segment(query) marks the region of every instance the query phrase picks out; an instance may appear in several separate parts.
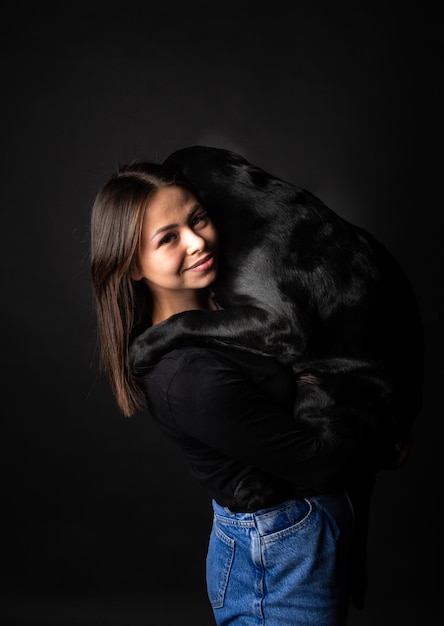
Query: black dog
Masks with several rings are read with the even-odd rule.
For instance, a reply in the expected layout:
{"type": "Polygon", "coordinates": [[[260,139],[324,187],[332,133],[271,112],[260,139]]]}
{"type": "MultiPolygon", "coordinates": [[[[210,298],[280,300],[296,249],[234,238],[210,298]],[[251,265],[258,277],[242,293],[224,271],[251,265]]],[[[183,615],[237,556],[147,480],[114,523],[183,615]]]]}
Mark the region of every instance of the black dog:
{"type": "Polygon", "coordinates": [[[189,343],[224,343],[270,355],[292,364],[298,383],[295,417],[314,429],[322,441],[333,442],[339,438],[352,440],[371,437],[380,450],[380,466],[389,466],[394,458],[396,447],[407,435],[422,405],[423,347],[422,326],[415,298],[408,278],[387,249],[366,231],[344,220],[309,192],[271,175],[230,151],[211,147],[195,146],[174,152],[164,163],[185,175],[218,228],[221,248],[221,265],[214,289],[217,300],[224,309],[216,314],[203,311],[181,313],[150,329],[134,342],[131,349],[133,363],[152,361],[171,348],[189,343]]]}

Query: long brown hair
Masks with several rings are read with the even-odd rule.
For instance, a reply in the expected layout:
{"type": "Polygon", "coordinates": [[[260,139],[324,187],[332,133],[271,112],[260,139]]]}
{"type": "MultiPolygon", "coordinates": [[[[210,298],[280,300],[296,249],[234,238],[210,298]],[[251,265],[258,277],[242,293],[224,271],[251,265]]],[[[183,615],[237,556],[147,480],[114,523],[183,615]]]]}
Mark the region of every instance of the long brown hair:
{"type": "Polygon", "coordinates": [[[91,274],[93,289],[93,299],[97,321],[97,332],[101,363],[119,407],[125,416],[129,416],[143,408],[143,396],[129,365],[128,351],[131,341],[136,334],[151,324],[151,295],[143,281],[134,281],[131,277],[131,272],[136,267],[145,210],[150,197],[160,188],[173,184],[188,185],[159,163],[134,162],[118,169],[96,194],[91,213],[91,274]]]}

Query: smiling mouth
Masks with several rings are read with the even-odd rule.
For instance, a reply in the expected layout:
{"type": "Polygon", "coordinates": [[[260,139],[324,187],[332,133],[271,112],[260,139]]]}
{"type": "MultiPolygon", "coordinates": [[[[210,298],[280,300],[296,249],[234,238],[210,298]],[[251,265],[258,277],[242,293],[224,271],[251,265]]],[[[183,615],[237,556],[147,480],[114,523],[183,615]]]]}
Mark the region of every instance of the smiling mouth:
{"type": "Polygon", "coordinates": [[[210,268],[213,264],[214,260],[214,254],[210,254],[208,255],[191,266],[187,268],[187,271],[192,270],[205,270],[210,268]]]}

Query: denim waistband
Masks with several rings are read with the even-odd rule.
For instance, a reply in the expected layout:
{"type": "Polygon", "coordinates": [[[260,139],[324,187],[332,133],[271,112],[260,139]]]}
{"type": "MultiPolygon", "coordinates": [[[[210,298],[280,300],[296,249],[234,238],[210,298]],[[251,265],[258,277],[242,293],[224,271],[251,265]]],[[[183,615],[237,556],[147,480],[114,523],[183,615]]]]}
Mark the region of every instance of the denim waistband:
{"type": "Polygon", "coordinates": [[[346,491],[341,491],[300,499],[289,500],[273,506],[250,513],[231,512],[229,508],[219,505],[214,499],[212,503],[214,512],[220,523],[229,526],[246,527],[256,527],[259,533],[263,535],[279,531],[303,520],[309,519],[313,509],[317,505],[325,509],[334,516],[342,518],[346,508],[349,515],[352,508],[346,491]]]}

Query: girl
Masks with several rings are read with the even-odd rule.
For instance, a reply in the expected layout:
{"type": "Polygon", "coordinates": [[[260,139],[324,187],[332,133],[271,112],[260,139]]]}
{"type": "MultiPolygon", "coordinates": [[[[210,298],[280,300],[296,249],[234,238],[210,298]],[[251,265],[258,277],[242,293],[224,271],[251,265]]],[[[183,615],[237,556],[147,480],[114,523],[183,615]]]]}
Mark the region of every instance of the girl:
{"type": "Polygon", "coordinates": [[[291,418],[296,384],[290,370],[273,358],[261,356],[228,345],[178,346],[148,367],[141,357],[133,358],[130,343],[143,332],[149,342],[150,327],[189,310],[212,310],[216,316],[219,308],[210,289],[217,275],[219,253],[218,235],[209,215],[187,182],[174,176],[162,165],[151,163],[134,163],[119,169],[100,189],[93,205],[91,220],[91,270],[102,363],[117,403],[127,417],[147,406],[150,416],[169,439],[176,443],[189,462],[190,474],[206,488],[215,510],[206,563],[208,595],[217,625],[265,625],[345,626],[349,600],[349,562],[353,532],[353,511],[345,486],[348,476],[360,469],[369,452],[354,446],[327,448],[319,444],[310,433],[300,430],[291,418]]]}

